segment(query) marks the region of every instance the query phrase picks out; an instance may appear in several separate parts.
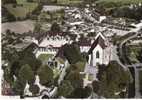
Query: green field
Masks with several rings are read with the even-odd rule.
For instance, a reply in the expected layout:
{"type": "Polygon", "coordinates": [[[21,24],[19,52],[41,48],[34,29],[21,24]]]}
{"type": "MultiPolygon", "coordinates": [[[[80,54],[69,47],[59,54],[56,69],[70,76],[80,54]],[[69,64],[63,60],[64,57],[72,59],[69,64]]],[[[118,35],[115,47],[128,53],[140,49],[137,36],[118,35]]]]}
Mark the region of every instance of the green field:
{"type": "Polygon", "coordinates": [[[7,4],[3,6],[12,14],[16,17],[18,17],[25,18],[27,14],[33,11],[38,5],[37,3],[31,3],[25,2],[19,2],[21,3],[17,3],[22,5],[15,5],[15,8],[13,4],[7,4]]]}
{"type": "Polygon", "coordinates": [[[109,8],[118,7],[132,4],[139,4],[141,2],[142,4],[142,0],[99,0],[97,1],[96,2],[96,3],[104,7],[109,8]]]}
{"type": "Polygon", "coordinates": [[[69,5],[72,4],[70,5],[74,4],[78,4],[82,3],[82,0],[57,0],[58,5],[59,4],[65,5],[69,5]]]}
{"type": "Polygon", "coordinates": [[[22,4],[27,2],[27,0],[16,0],[17,4],[22,4]]]}
{"type": "Polygon", "coordinates": [[[42,54],[38,56],[38,59],[42,61],[43,62],[50,60],[48,59],[50,58],[54,55],[51,54],[42,54]]]}

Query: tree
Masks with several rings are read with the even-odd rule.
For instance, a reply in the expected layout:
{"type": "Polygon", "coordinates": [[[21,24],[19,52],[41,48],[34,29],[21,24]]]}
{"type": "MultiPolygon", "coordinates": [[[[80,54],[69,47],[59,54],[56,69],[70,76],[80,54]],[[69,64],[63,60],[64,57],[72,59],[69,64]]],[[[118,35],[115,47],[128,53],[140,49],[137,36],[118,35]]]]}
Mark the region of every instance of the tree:
{"type": "Polygon", "coordinates": [[[22,84],[26,84],[27,81],[30,85],[31,84],[34,82],[35,78],[34,74],[31,68],[28,64],[24,64],[26,65],[23,65],[19,71],[18,77],[22,84]]]}
{"type": "Polygon", "coordinates": [[[70,98],[87,98],[91,95],[92,89],[91,88],[87,86],[88,87],[82,88],[79,87],[75,89],[69,97],[70,98]]]}
{"type": "Polygon", "coordinates": [[[66,57],[70,64],[74,64],[79,61],[84,61],[84,60],[81,54],[79,46],[76,44],[75,43],[71,44],[70,45],[68,44],[64,45],[63,48],[64,56],[66,57]]]}
{"type": "Polygon", "coordinates": [[[38,70],[38,74],[40,79],[40,84],[47,86],[48,86],[52,85],[54,81],[53,80],[53,70],[46,65],[43,65],[45,66],[41,66],[38,70]]]}
{"type": "Polygon", "coordinates": [[[68,73],[65,79],[70,81],[72,86],[75,88],[83,87],[83,76],[77,71],[72,71],[72,69],[69,73],[69,75],[68,73]]]}
{"type": "Polygon", "coordinates": [[[96,81],[96,80],[92,82],[93,90],[96,94],[98,94],[100,86],[99,83],[99,81],[96,81]]]}
{"type": "Polygon", "coordinates": [[[55,22],[54,22],[51,27],[51,32],[61,32],[61,28],[60,28],[59,24],[58,24],[55,22]]]}
{"type": "Polygon", "coordinates": [[[29,50],[31,51],[28,50],[20,52],[19,56],[20,55],[19,61],[20,59],[20,65],[29,64],[32,69],[34,72],[35,73],[36,73],[38,69],[41,65],[42,64],[40,60],[38,60],[32,52],[33,51],[29,50]]]}
{"type": "Polygon", "coordinates": [[[66,97],[70,95],[74,89],[70,82],[71,81],[65,80],[63,81],[62,81],[61,85],[59,87],[58,94],[59,96],[63,96],[66,97]]]}
{"type": "Polygon", "coordinates": [[[18,79],[14,82],[13,86],[13,90],[15,94],[19,95],[23,95],[24,90],[25,86],[25,84],[21,83],[22,82],[18,79]]]}
{"type": "Polygon", "coordinates": [[[19,71],[21,67],[20,62],[18,61],[14,61],[11,66],[10,69],[11,76],[12,75],[18,76],[19,71]]]}

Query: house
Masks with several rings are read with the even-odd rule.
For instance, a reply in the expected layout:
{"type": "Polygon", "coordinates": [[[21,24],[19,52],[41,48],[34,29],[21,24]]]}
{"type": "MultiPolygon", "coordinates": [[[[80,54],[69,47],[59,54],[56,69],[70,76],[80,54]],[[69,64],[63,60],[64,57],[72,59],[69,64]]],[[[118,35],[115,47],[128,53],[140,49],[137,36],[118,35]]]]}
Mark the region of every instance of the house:
{"type": "Polygon", "coordinates": [[[91,47],[88,52],[89,56],[89,62],[88,62],[90,66],[97,66],[97,64],[108,64],[110,59],[111,53],[111,49],[109,48],[109,44],[107,40],[102,34],[103,33],[98,33],[96,37],[95,38],[94,42],[92,43],[91,47]]]}

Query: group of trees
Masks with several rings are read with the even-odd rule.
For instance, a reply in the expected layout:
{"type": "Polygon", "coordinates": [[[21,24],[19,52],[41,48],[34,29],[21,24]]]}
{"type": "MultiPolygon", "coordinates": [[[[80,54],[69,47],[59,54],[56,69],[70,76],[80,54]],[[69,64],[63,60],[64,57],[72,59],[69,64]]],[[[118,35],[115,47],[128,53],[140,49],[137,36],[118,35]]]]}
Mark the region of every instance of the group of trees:
{"type": "Polygon", "coordinates": [[[83,88],[83,81],[84,75],[80,74],[80,72],[83,72],[85,67],[86,62],[86,58],[82,56],[82,55],[80,51],[79,46],[75,43],[71,43],[73,44],[68,45],[70,44],[65,44],[62,48],[64,49],[62,49],[63,51],[62,52],[65,57],[69,62],[70,63],[69,67],[66,72],[67,72],[66,76],[65,76],[64,80],[61,84],[61,86],[59,86],[59,94],[57,95],[62,96],[63,96],[67,98],[85,98],[89,96],[91,91],[91,88],[89,87],[83,88]],[[60,91],[62,90],[64,89],[64,91],[60,91]]]}
{"type": "Polygon", "coordinates": [[[17,3],[16,0],[2,0],[2,4],[7,4],[11,3],[16,4],[17,3]]]}
{"type": "Polygon", "coordinates": [[[61,28],[59,24],[56,22],[55,21],[52,25],[50,30],[52,31],[50,32],[61,32],[61,28]]]}
{"type": "Polygon", "coordinates": [[[125,98],[128,91],[127,92],[129,84],[129,83],[133,81],[131,75],[129,71],[125,71],[116,61],[112,61],[107,65],[109,66],[103,65],[99,65],[99,71],[97,75],[99,81],[94,81],[92,84],[94,92],[100,96],[103,96],[107,98],[125,98]],[[123,90],[125,90],[126,89],[125,93],[123,90]],[[115,94],[115,93],[119,93],[120,94],[115,94]]]}
{"type": "Polygon", "coordinates": [[[107,15],[110,15],[114,17],[124,17],[129,19],[136,20],[138,21],[142,19],[142,6],[138,4],[141,2],[137,3],[139,2],[137,0],[134,4],[133,0],[132,1],[130,0],[131,1],[127,0],[129,1],[120,0],[116,0],[116,2],[114,1],[108,0],[108,3],[107,0],[100,0],[100,1],[98,0],[96,4],[97,5],[96,8],[98,9],[99,13],[107,15]]]}
{"type": "Polygon", "coordinates": [[[8,64],[6,65],[2,65],[2,67],[4,71],[4,78],[11,86],[12,87],[15,94],[22,94],[24,89],[27,82],[32,86],[34,82],[35,78],[35,75],[38,69],[41,65],[41,62],[37,59],[33,53],[33,48],[31,49],[30,47],[25,49],[22,51],[17,51],[15,47],[14,49],[14,45],[21,43],[23,43],[23,36],[25,35],[22,35],[12,32],[9,30],[5,33],[2,33],[2,60],[6,62],[8,64]]]}
{"type": "MultiPolygon", "coordinates": [[[[2,50],[3,56],[3,60],[8,62],[8,66],[4,66],[2,67],[4,71],[4,79],[10,84],[12,88],[14,93],[18,95],[23,95],[26,84],[29,84],[30,86],[29,90],[35,95],[38,93],[39,93],[39,88],[38,86],[34,84],[36,79],[36,75],[38,75],[40,80],[40,84],[44,86],[49,87],[55,85],[56,85],[59,87],[58,94],[58,96],[70,97],[78,97],[75,92],[78,91],[78,88],[83,90],[85,93],[86,89],[83,88],[83,75],[80,74],[81,71],[83,71],[86,63],[86,59],[81,55],[80,50],[77,44],[70,44],[72,45],[66,44],[64,47],[64,55],[67,59],[69,61],[70,65],[69,69],[67,70],[67,74],[63,82],[62,81],[60,86],[57,85],[57,84],[58,76],[55,80],[53,77],[54,76],[53,69],[51,68],[47,65],[42,65],[41,61],[37,59],[33,53],[33,49],[28,48],[23,50],[24,51],[17,51],[17,50],[13,48],[9,48],[8,45],[12,44],[13,45],[20,42],[16,42],[18,41],[22,42],[21,37],[17,36],[15,33],[8,31],[6,32],[10,35],[3,35],[2,43],[3,51],[2,50]]],[[[85,96],[82,94],[77,94],[80,95],[85,96]]]]}
{"type": "Polygon", "coordinates": [[[142,18],[142,6],[136,6],[138,7],[133,7],[133,9],[129,8],[130,7],[125,7],[113,9],[110,13],[112,16],[117,17],[124,17],[137,20],[141,20],[142,18]]]}

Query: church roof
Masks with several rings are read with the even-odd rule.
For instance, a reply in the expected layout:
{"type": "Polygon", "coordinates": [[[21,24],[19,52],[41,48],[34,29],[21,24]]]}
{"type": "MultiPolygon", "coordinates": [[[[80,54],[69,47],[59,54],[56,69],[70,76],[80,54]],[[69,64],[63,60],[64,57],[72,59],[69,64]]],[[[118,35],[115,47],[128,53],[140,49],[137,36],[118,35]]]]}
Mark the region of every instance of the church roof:
{"type": "Polygon", "coordinates": [[[105,49],[106,47],[104,39],[100,36],[98,36],[91,46],[90,50],[88,52],[89,54],[92,53],[92,52],[97,45],[100,45],[102,49],[105,49]]]}

